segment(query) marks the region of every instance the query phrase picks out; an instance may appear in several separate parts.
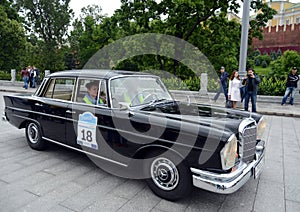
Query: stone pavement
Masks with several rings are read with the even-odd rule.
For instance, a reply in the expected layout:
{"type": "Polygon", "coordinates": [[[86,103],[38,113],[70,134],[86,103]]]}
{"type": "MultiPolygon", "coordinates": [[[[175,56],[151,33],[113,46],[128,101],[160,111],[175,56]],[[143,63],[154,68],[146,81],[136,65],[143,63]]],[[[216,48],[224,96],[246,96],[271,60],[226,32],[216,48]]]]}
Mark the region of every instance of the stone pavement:
{"type": "MultiPolygon", "coordinates": [[[[71,212],[78,211],[149,211],[153,212],[208,211],[237,211],[290,212],[300,212],[300,171],[299,167],[300,161],[300,133],[299,129],[300,119],[295,117],[265,116],[268,123],[264,138],[267,142],[267,147],[265,165],[263,172],[258,180],[253,179],[246,183],[240,190],[233,194],[227,195],[216,194],[199,189],[195,189],[190,196],[183,200],[176,202],[169,202],[154,195],[143,181],[120,178],[105,172],[98,167],[84,155],[52,144],[46,151],[36,151],[29,148],[26,142],[24,131],[17,129],[6,122],[0,121],[0,211],[67,211],[71,212]]],[[[0,110],[3,111],[4,104],[2,96],[7,93],[0,92],[0,110]]]]}
{"type": "MultiPolygon", "coordinates": [[[[257,111],[262,114],[269,115],[283,116],[300,117],[300,95],[296,94],[295,100],[295,104],[293,106],[289,105],[281,106],[281,101],[282,97],[274,96],[258,96],[257,101],[257,111]]],[[[212,101],[214,93],[210,93],[206,96],[200,96],[198,92],[175,91],[171,91],[175,99],[180,100],[195,102],[214,105],[225,106],[225,101],[224,96],[225,95],[221,94],[217,102],[212,101]]],[[[23,82],[15,82],[13,83],[9,81],[0,81],[0,91],[6,92],[23,93],[34,93],[36,89],[34,88],[29,88],[26,91],[22,86],[23,82]]],[[[238,109],[243,109],[243,104],[238,104],[238,109]]],[[[251,109],[251,102],[249,105],[249,109],[251,109]]]]}

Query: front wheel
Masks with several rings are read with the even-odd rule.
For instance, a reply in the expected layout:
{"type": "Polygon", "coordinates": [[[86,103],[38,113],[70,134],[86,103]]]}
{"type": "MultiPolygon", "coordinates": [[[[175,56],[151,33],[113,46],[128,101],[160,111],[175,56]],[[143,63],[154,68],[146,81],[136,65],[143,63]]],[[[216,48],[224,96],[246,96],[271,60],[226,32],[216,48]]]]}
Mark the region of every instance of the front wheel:
{"type": "Polygon", "coordinates": [[[152,191],[157,195],[163,198],[168,200],[173,201],[180,199],[187,196],[191,192],[192,188],[192,179],[190,170],[188,168],[180,158],[174,154],[167,154],[163,154],[146,160],[145,173],[147,178],[146,180],[147,184],[152,191]]]}
{"type": "Polygon", "coordinates": [[[25,131],[26,133],[27,142],[29,146],[33,149],[38,150],[44,150],[46,146],[45,143],[45,142],[42,138],[42,136],[40,128],[38,124],[34,122],[30,122],[28,123],[27,123],[25,131]]]}

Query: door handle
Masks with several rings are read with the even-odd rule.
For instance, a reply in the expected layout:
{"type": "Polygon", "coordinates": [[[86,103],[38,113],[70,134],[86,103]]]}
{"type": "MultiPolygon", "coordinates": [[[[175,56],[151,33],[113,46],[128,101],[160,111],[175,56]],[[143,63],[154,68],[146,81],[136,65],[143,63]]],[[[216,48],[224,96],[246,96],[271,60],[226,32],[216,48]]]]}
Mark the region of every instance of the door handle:
{"type": "Polygon", "coordinates": [[[76,114],[76,112],[75,111],[67,110],[66,113],[72,114],[76,114]]]}
{"type": "Polygon", "coordinates": [[[35,106],[39,106],[40,107],[44,105],[40,103],[39,103],[35,103],[35,106]]]}

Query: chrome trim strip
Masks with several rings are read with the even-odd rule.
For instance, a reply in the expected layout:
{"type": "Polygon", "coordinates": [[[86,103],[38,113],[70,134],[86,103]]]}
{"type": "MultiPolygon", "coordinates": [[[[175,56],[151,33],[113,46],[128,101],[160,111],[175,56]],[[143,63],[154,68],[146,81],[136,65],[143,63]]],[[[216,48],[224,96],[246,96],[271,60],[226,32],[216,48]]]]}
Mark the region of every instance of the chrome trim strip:
{"type": "MultiPolygon", "coordinates": [[[[159,140],[159,141],[167,143],[190,148],[192,147],[189,145],[177,142],[169,141],[170,140],[161,139],[151,136],[140,134],[135,133],[128,131],[123,130],[105,126],[106,125],[98,125],[96,126],[105,129],[117,131],[119,132],[128,134],[141,137],[144,138],[159,140]]],[[[73,122],[78,122],[78,120],[76,120],[69,118],[61,117],[53,115],[42,113],[34,111],[27,110],[11,107],[7,107],[7,108],[16,110],[22,112],[28,112],[40,115],[48,116],[54,118],[61,119],[73,122]]],[[[36,120],[26,117],[13,114],[13,115],[18,117],[21,118],[32,120],[36,121],[36,120]]],[[[208,149],[201,149],[203,151],[211,151],[208,149]]],[[[194,147],[193,148],[201,150],[197,147],[194,147]]]]}
{"type": "Polygon", "coordinates": [[[110,162],[124,167],[128,167],[128,165],[120,162],[109,159],[92,153],[82,150],[76,148],[68,145],[64,144],[61,143],[45,137],[42,137],[42,139],[44,139],[52,143],[54,143],[61,146],[74,150],[79,152],[84,153],[93,157],[94,157],[110,162]]]}
{"type": "MultiPolygon", "coordinates": [[[[9,107],[5,107],[12,110],[20,111],[21,112],[33,113],[35,114],[47,116],[59,119],[69,120],[65,117],[62,117],[54,115],[52,115],[45,113],[38,112],[24,109],[21,109],[13,107],[7,106],[9,107]]],[[[13,115],[17,116],[14,114],[13,114],[13,115]]]]}
{"type": "Polygon", "coordinates": [[[23,119],[32,121],[39,124],[35,119],[32,119],[28,117],[18,115],[14,114],[12,115],[19,118],[23,118],[23,119]]]}
{"type": "MultiPolygon", "coordinates": [[[[191,148],[191,146],[186,144],[171,141],[155,137],[141,134],[139,134],[132,132],[114,128],[103,125],[98,125],[96,126],[105,129],[117,131],[121,133],[124,133],[135,136],[138,136],[142,138],[147,138],[153,140],[159,140],[159,141],[184,147],[191,148]]],[[[74,122],[78,122],[78,120],[75,120],[70,118],[62,117],[44,113],[33,111],[22,109],[11,107],[7,107],[7,108],[22,112],[27,112],[50,117],[64,120],[74,122]]],[[[32,120],[36,121],[36,120],[21,116],[13,114],[13,115],[18,117],[21,118],[32,120]]],[[[201,149],[203,151],[211,151],[208,149],[201,149]]],[[[197,147],[194,147],[193,148],[201,150],[197,147]]]]}

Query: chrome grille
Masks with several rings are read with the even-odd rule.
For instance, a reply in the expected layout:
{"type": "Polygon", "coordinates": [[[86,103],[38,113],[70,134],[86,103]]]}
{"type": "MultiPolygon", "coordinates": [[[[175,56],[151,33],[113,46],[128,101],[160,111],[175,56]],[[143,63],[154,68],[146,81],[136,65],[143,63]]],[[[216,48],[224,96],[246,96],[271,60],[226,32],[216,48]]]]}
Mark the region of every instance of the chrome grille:
{"type": "Polygon", "coordinates": [[[256,137],[257,129],[256,125],[249,126],[249,125],[245,127],[242,133],[242,161],[247,163],[253,161],[255,155],[256,147],[256,137]]]}

